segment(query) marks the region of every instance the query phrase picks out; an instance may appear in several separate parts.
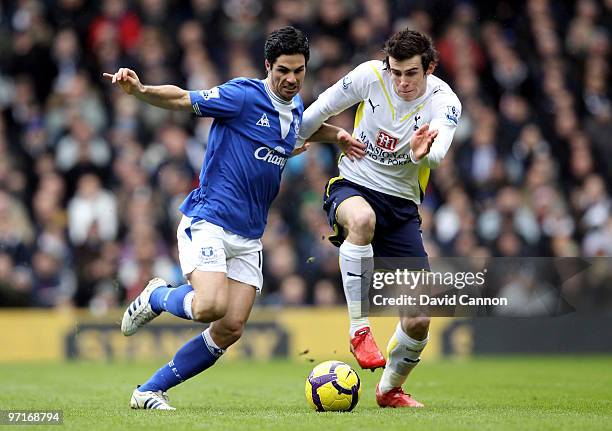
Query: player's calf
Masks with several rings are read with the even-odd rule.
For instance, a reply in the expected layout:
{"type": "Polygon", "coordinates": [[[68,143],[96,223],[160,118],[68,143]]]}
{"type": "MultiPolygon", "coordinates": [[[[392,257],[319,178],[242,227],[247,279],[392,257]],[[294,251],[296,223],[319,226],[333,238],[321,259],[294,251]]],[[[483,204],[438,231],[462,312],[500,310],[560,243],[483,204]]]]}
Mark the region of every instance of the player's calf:
{"type": "Polygon", "coordinates": [[[244,330],[245,322],[244,320],[232,319],[221,319],[220,321],[216,321],[211,326],[211,335],[216,342],[224,349],[226,349],[240,339],[244,330]]]}
{"type": "Polygon", "coordinates": [[[401,324],[402,328],[407,335],[414,339],[418,340],[422,340],[426,338],[428,334],[430,323],[431,318],[424,316],[420,316],[418,317],[401,317],[401,324]]]}

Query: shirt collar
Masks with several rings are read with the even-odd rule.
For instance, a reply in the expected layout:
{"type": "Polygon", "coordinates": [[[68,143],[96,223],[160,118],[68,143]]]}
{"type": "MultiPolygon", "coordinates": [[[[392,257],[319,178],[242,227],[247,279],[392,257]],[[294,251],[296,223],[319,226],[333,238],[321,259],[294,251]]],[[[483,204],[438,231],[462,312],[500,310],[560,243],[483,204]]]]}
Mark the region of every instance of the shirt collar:
{"type": "Polygon", "coordinates": [[[290,105],[293,103],[293,99],[288,101],[283,99],[276,95],[269,86],[267,78],[261,81],[264,83],[264,86],[267,93],[273,101],[286,105],[290,105]]]}

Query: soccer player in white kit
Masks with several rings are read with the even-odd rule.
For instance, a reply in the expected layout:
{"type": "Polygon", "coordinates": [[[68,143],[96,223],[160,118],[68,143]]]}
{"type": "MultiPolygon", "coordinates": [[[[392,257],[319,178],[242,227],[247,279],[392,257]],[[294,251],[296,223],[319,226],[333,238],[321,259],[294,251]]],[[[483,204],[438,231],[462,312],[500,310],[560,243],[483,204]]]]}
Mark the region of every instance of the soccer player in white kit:
{"type": "MultiPolygon", "coordinates": [[[[461,111],[460,101],[448,85],[432,74],[437,63],[437,53],[428,35],[406,29],[393,35],[384,45],[385,61],[369,61],[360,65],[323,93],[304,113],[300,136],[300,140],[337,142],[331,128],[320,126],[331,117],[358,103],[353,136],[367,146],[365,158],[350,161],[342,155],[338,163],[340,175],[328,181],[324,196],[324,206],[334,233],[329,240],[340,248],[340,266],[350,319],[351,350],[362,368],[371,369],[385,366],[385,360],[372,337],[368,316],[362,311],[362,279],[371,275],[373,268],[362,268],[362,259],[376,257],[422,257],[422,269],[428,270],[429,266],[420,231],[420,219],[417,205],[422,202],[431,169],[438,167],[450,147],[461,111]]],[[[429,316],[401,316],[395,332],[388,344],[388,362],[376,391],[377,402],[382,407],[420,407],[424,406],[402,390],[402,386],[411,370],[415,367],[428,340],[429,316]]]]}

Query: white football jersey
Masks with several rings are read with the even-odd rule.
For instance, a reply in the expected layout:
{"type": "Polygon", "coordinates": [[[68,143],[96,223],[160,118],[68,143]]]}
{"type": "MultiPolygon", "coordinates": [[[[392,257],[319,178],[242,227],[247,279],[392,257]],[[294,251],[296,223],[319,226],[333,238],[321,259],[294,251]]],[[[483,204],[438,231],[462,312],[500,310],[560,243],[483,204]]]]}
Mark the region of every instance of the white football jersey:
{"type": "Polygon", "coordinates": [[[339,159],[339,169],[341,177],[376,191],[412,200],[417,204],[421,203],[428,182],[430,168],[436,168],[448,150],[461,113],[460,100],[445,82],[433,75],[427,76],[427,87],[424,95],[410,102],[402,100],[394,90],[390,73],[386,70],[382,61],[375,60],[363,63],[323,93],[318,98],[304,113],[300,135],[300,139],[308,139],[326,119],[343,111],[359,102],[355,118],[353,136],[367,145],[366,156],[362,159],[351,161],[346,156],[339,159]],[[439,133],[432,146],[429,154],[415,164],[410,157],[410,140],[413,133],[425,123],[430,123],[430,129],[437,129],[439,133]]]}

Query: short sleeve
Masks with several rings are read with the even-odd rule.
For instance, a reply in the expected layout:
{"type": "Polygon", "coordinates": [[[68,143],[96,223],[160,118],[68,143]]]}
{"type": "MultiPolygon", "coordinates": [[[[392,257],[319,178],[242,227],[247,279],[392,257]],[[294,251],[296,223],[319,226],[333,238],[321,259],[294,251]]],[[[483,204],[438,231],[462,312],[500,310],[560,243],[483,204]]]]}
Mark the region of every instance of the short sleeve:
{"type": "Polygon", "coordinates": [[[240,113],[244,104],[245,96],[245,88],[240,81],[233,80],[221,85],[207,90],[191,91],[189,93],[193,111],[198,116],[226,119],[231,119],[237,117],[240,113]]]}
{"type": "Polygon", "coordinates": [[[432,120],[436,120],[439,124],[453,127],[457,127],[462,110],[462,106],[456,95],[452,93],[441,92],[440,94],[434,94],[432,101],[432,108],[433,116],[432,120]]]}

